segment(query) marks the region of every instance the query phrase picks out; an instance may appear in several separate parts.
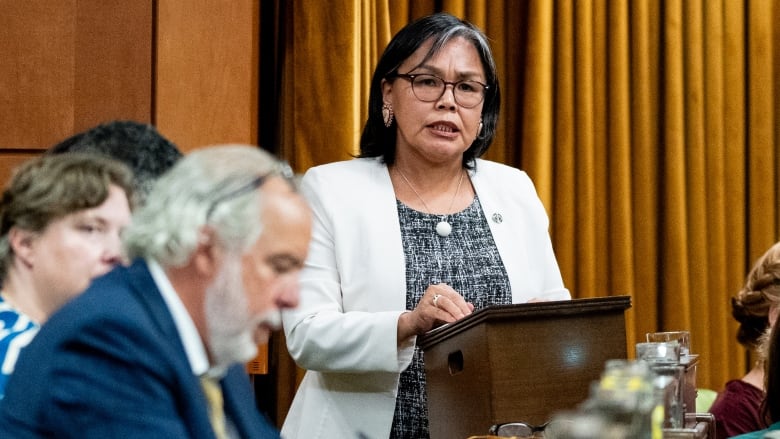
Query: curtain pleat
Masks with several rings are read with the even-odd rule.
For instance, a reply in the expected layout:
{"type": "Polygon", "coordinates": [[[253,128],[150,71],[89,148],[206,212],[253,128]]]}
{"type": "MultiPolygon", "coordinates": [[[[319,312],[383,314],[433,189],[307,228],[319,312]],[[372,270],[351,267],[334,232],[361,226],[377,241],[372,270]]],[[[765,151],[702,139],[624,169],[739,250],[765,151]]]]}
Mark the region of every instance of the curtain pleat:
{"type": "Polygon", "coordinates": [[[684,97],[683,57],[682,0],[672,0],[665,3],[663,14],[663,63],[664,71],[662,80],[665,84],[661,96],[663,108],[662,125],[662,144],[659,150],[661,157],[661,175],[663,179],[661,183],[661,207],[659,214],[662,223],[661,256],[661,273],[662,277],[659,295],[663,323],[677,325],[683,318],[683,314],[687,308],[687,293],[690,289],[687,273],[687,265],[689,245],[686,234],[687,213],[685,204],[686,184],[685,172],[686,164],[684,109],[684,97]],[[669,300],[668,294],[676,294],[669,300]]]}
{"type": "MultiPolygon", "coordinates": [[[[603,138],[606,156],[602,161],[606,168],[605,191],[611,208],[605,216],[610,219],[603,222],[607,228],[600,237],[607,248],[605,252],[610,256],[600,268],[607,275],[612,274],[602,286],[605,290],[602,294],[629,295],[634,296],[635,272],[634,248],[635,236],[632,221],[632,205],[634,201],[634,183],[632,179],[632,134],[631,81],[630,9],[625,1],[607,5],[606,1],[598,6],[607,11],[607,22],[600,30],[611,29],[611,32],[605,32],[607,44],[605,55],[607,66],[606,77],[604,81],[606,97],[605,108],[602,112],[606,117],[607,134],[603,138]],[[623,115],[623,117],[610,117],[611,114],[623,115]]],[[[627,340],[636,340],[635,313],[632,309],[627,315],[627,340]]]]}
{"type": "Polygon", "coordinates": [[[644,333],[656,331],[659,319],[658,293],[660,284],[659,244],[660,228],[659,202],[661,189],[659,168],[660,158],[658,147],[660,136],[657,128],[660,122],[659,99],[659,50],[659,25],[657,19],[660,13],[658,1],[652,0],[641,0],[631,3],[630,18],[630,39],[629,43],[630,57],[629,78],[630,108],[626,111],[615,111],[612,115],[614,121],[624,114],[631,129],[630,144],[625,146],[630,149],[630,163],[626,164],[630,169],[631,179],[624,181],[615,181],[612,185],[623,185],[630,186],[631,195],[630,208],[631,235],[626,238],[627,251],[632,253],[633,282],[614,283],[610,291],[616,294],[631,294],[633,307],[629,315],[633,317],[628,323],[634,325],[634,339],[629,338],[628,343],[640,341],[644,333]]]}
{"type": "MultiPolygon", "coordinates": [[[[549,188],[544,182],[534,181],[537,186],[553,193],[552,202],[552,210],[560,213],[551,217],[552,232],[557,242],[576,242],[578,230],[576,204],[576,197],[578,170],[576,147],[574,64],[574,33],[571,25],[560,25],[571,22],[574,15],[573,4],[564,1],[555,11],[554,26],[548,31],[554,31],[555,58],[553,64],[548,65],[549,73],[554,79],[553,88],[547,90],[544,95],[536,96],[540,100],[552,101],[548,109],[552,129],[548,144],[534,142],[533,138],[528,139],[528,143],[523,145],[523,151],[537,149],[537,156],[545,158],[551,155],[551,167],[541,174],[549,174],[549,188]]],[[[577,259],[577,245],[564,245],[556,250],[560,266],[575,267],[577,259]]],[[[538,180],[536,171],[542,169],[542,163],[536,164],[530,161],[527,170],[532,179],[538,180]]],[[[579,280],[580,270],[569,273],[568,285],[579,280]]],[[[535,88],[535,83],[525,83],[526,89],[535,88]]],[[[541,40],[545,35],[539,35],[541,40]]],[[[540,33],[546,33],[540,29],[540,33]]]]}
{"type": "MultiPolygon", "coordinates": [[[[707,227],[707,219],[712,212],[709,203],[712,199],[711,192],[713,187],[708,184],[705,168],[705,152],[708,148],[704,142],[704,82],[707,78],[703,70],[703,37],[702,2],[687,2],[683,2],[683,40],[681,45],[684,53],[683,70],[679,73],[685,81],[684,108],[684,142],[686,165],[683,171],[685,178],[686,230],[684,239],[688,242],[688,254],[684,265],[689,287],[686,295],[672,289],[666,292],[665,303],[682,305],[679,309],[681,315],[672,315],[668,322],[676,327],[689,328],[693,334],[705,334],[707,327],[696,311],[706,303],[706,299],[700,303],[696,300],[710,290],[708,275],[710,268],[705,262],[708,256],[708,237],[710,233],[707,227]]],[[[707,353],[707,339],[696,345],[696,352],[702,359],[711,358],[707,353]]],[[[701,369],[702,375],[709,375],[711,365],[702,361],[701,369]]]]}
{"type": "MultiPolygon", "coordinates": [[[[554,105],[564,100],[570,87],[558,80],[567,67],[559,62],[559,58],[571,58],[561,54],[571,49],[571,38],[566,39],[567,43],[558,50],[554,50],[559,31],[554,27],[555,19],[555,9],[552,2],[541,0],[530,0],[528,8],[528,16],[524,23],[527,27],[527,53],[523,64],[513,68],[526,68],[525,81],[520,85],[522,92],[521,112],[522,127],[520,149],[522,168],[533,177],[540,197],[549,210],[554,205],[553,196],[553,161],[557,155],[566,155],[568,142],[560,140],[570,134],[564,127],[558,126],[558,122],[553,116],[554,105]],[[554,143],[561,148],[553,148],[554,143]]],[[[573,178],[573,173],[563,173],[560,184],[566,187],[565,178],[573,178]]],[[[568,194],[574,193],[570,184],[568,194]]],[[[563,237],[564,242],[573,242],[563,237]]],[[[513,121],[504,121],[509,125],[513,121]]],[[[502,45],[497,40],[495,45],[502,45]]],[[[572,108],[569,104],[564,108],[572,108]]],[[[572,72],[567,72],[570,78],[572,72]]],[[[512,144],[508,142],[505,147],[512,144]]]]}
{"type": "MultiPolygon", "coordinates": [[[[692,318],[696,333],[707,335],[699,343],[702,359],[722,357],[728,348],[728,340],[733,338],[736,331],[736,325],[727,324],[723,317],[730,315],[729,298],[736,290],[730,291],[727,285],[739,285],[743,274],[729,280],[728,268],[730,256],[727,217],[731,215],[727,202],[726,165],[726,155],[724,131],[725,114],[724,107],[725,74],[724,65],[724,5],[719,2],[705,2],[704,7],[703,25],[704,75],[705,81],[703,90],[705,114],[703,123],[705,142],[706,181],[709,192],[706,220],[708,233],[704,245],[706,249],[704,269],[709,279],[709,288],[695,293],[694,308],[703,310],[692,318]]],[[[730,376],[738,376],[741,372],[732,366],[736,363],[726,364],[719,368],[703,361],[710,371],[711,381],[718,383],[727,381],[730,376]]]]}
{"type": "Polygon", "coordinates": [[[486,158],[522,168],[530,175],[551,218],[550,231],[565,282],[575,297],[632,295],[632,307],[627,314],[628,351],[650,331],[688,329],[692,332],[692,351],[701,355],[698,385],[719,390],[727,379],[740,377],[749,366],[744,351],[734,340],[737,326],[730,315],[730,297],[737,293],[753,261],[779,238],[780,157],[775,149],[780,116],[776,109],[780,78],[780,9],[770,0],[553,0],[330,0],[327,7],[315,7],[312,1],[293,0],[286,12],[286,46],[281,68],[280,113],[281,153],[301,172],[314,165],[346,159],[355,153],[365,119],[369,85],[374,65],[391,36],[412,19],[443,10],[474,22],[491,38],[501,82],[502,108],[497,137],[486,158]]]}
{"type": "Polygon", "coordinates": [[[764,148],[759,146],[772,144],[774,135],[774,117],[772,116],[774,108],[773,89],[772,31],[773,17],[771,13],[773,1],[769,0],[749,2],[747,6],[748,24],[747,58],[748,70],[748,128],[749,160],[748,168],[749,204],[755,214],[748,216],[749,250],[750,255],[760,255],[776,238],[776,226],[777,216],[769,213],[774,213],[777,205],[777,155],[774,148],[764,148]]]}
{"type": "Polygon", "coordinates": [[[576,246],[576,259],[579,269],[577,280],[582,292],[591,296],[599,293],[595,284],[599,261],[596,232],[598,221],[582,221],[586,218],[597,218],[595,206],[598,202],[595,191],[595,181],[597,177],[595,136],[597,129],[594,116],[595,106],[595,97],[594,76],[596,63],[594,62],[595,48],[593,42],[593,7],[591,1],[576,1],[574,5],[573,27],[574,45],[573,55],[574,73],[573,79],[574,105],[574,141],[575,187],[574,198],[575,222],[578,226],[575,240],[583,244],[576,246]]]}
{"type": "Polygon", "coordinates": [[[594,153],[591,160],[594,171],[592,177],[592,184],[593,207],[582,216],[591,215],[593,217],[608,218],[608,220],[594,222],[592,255],[594,259],[591,291],[593,296],[601,296],[615,294],[608,290],[611,272],[610,231],[611,216],[610,193],[610,153],[609,132],[610,111],[608,103],[610,94],[609,83],[609,57],[608,18],[609,8],[606,0],[594,0],[590,6],[589,13],[592,17],[593,25],[590,30],[593,44],[593,70],[592,77],[585,85],[593,89],[593,101],[591,107],[593,118],[593,133],[591,137],[594,153]]]}

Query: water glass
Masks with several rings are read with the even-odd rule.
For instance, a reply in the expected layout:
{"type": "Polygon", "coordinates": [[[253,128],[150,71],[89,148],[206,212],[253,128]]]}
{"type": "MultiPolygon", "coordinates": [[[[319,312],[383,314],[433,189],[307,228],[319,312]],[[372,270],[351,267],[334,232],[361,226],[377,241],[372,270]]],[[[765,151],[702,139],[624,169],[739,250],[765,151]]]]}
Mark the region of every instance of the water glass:
{"type": "Polygon", "coordinates": [[[686,356],[690,354],[690,331],[681,330],[679,331],[672,331],[660,332],[646,333],[646,342],[664,342],[677,341],[680,345],[680,356],[686,356]]]}
{"type": "Polygon", "coordinates": [[[652,342],[636,343],[636,358],[639,360],[643,360],[652,363],[680,363],[681,347],[679,343],[675,341],[669,342],[652,342]]]}

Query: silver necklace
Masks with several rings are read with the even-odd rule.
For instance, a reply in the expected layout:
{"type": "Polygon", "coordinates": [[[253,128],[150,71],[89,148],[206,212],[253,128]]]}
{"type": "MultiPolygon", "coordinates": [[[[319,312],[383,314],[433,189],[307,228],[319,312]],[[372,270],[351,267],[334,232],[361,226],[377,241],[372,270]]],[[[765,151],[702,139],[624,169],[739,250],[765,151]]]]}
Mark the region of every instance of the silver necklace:
{"type": "MultiPolygon", "coordinates": [[[[450,205],[446,214],[442,215],[435,228],[438,235],[442,237],[446,237],[450,235],[452,231],[452,226],[445,218],[452,212],[452,208],[459,192],[463,179],[465,173],[461,172],[459,182],[451,201],[450,205]]],[[[427,210],[428,214],[433,215],[432,210],[427,205],[427,204],[401,170],[396,167],[396,169],[409,187],[415,194],[427,210]]]]}

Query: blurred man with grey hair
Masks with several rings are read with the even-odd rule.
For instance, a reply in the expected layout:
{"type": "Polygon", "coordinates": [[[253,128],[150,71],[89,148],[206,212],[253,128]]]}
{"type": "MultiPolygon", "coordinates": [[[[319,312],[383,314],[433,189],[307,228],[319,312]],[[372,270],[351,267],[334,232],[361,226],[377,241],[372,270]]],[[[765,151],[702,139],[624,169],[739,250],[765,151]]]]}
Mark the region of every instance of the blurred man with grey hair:
{"type": "Polygon", "coordinates": [[[298,306],[298,274],[306,258],[311,231],[311,211],[291,183],[289,168],[257,147],[231,145],[205,148],[186,155],[156,185],[124,235],[127,252],[134,262],[128,267],[120,267],[93,282],[91,287],[51,317],[34,340],[21,354],[0,406],[0,437],[28,438],[41,437],[76,438],[277,438],[279,432],[258,412],[243,364],[255,356],[257,344],[266,341],[271,331],[278,328],[280,309],[298,306]]]}

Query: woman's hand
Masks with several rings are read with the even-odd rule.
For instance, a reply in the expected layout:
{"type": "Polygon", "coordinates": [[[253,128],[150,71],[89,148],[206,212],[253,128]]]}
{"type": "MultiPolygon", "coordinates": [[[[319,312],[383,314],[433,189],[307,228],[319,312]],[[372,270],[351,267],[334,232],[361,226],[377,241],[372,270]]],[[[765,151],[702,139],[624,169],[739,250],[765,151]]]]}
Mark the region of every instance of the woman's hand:
{"type": "Polygon", "coordinates": [[[473,304],[466,302],[460,294],[447,284],[442,283],[433,285],[429,285],[415,309],[409,312],[404,313],[399,317],[398,330],[398,344],[412,336],[422,334],[442,324],[456,321],[472,313],[474,308],[473,304]]]}

